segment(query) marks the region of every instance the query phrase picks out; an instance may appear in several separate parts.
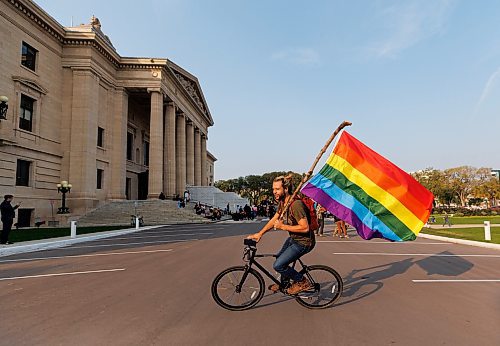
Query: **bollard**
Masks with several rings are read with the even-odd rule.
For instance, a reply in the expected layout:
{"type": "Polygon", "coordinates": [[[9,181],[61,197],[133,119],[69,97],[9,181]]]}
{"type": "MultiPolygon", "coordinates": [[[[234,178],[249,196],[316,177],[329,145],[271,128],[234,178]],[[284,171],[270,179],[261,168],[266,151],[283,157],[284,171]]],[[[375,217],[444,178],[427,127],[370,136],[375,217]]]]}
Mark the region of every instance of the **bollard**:
{"type": "Polygon", "coordinates": [[[71,221],[71,238],[76,238],[76,224],[77,222],[75,221],[71,221]]]}
{"type": "Polygon", "coordinates": [[[138,229],[139,229],[140,222],[139,221],[139,217],[136,216],[135,219],[135,228],[138,229]]]}
{"type": "Polygon", "coordinates": [[[485,240],[490,241],[491,241],[491,236],[490,225],[490,221],[484,221],[484,228],[485,236],[485,240]]]}

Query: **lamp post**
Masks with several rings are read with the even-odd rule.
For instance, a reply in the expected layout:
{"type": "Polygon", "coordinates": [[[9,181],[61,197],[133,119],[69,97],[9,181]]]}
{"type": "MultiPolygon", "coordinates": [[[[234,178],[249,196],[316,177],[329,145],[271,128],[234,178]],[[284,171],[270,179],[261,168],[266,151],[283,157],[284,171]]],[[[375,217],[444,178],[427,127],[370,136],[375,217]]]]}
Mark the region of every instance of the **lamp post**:
{"type": "Polygon", "coordinates": [[[8,97],[4,96],[0,96],[0,120],[6,120],[6,115],[8,108],[8,97]]]}
{"type": "Polygon", "coordinates": [[[60,191],[62,194],[62,205],[58,210],[57,214],[62,214],[69,213],[69,208],[66,207],[66,193],[69,193],[72,187],[73,186],[66,181],[61,181],[61,183],[57,184],[57,189],[59,194],[60,191]]]}

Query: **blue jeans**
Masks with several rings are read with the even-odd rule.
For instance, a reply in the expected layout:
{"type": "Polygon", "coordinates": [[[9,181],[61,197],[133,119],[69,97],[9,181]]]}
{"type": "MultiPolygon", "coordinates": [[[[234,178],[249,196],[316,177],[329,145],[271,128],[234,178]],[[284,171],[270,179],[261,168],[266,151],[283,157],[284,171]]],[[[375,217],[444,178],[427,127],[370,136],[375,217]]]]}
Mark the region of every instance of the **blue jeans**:
{"type": "Polygon", "coordinates": [[[278,252],[276,260],[273,265],[274,270],[280,273],[282,282],[288,279],[292,279],[294,282],[301,281],[304,276],[298,272],[293,268],[289,265],[302,256],[310,251],[312,247],[305,246],[298,243],[290,237],[289,237],[283,245],[282,249],[278,252]]]}

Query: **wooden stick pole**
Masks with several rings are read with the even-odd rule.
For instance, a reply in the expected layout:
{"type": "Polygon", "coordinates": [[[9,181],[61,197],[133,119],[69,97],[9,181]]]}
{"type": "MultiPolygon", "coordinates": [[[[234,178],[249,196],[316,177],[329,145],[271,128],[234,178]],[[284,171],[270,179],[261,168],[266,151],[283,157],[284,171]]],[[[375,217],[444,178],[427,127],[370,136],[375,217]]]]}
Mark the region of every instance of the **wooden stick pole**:
{"type": "Polygon", "coordinates": [[[308,172],[305,174],[300,184],[296,188],[292,195],[287,201],[284,207],[281,211],[279,216],[279,220],[282,220],[282,218],[285,213],[302,187],[309,179],[313,172],[315,167],[332,142],[341,130],[346,127],[352,125],[352,123],[347,121],[343,121],[333,133],[327,141],[324,146],[319,153],[316,158],[308,172]]]}

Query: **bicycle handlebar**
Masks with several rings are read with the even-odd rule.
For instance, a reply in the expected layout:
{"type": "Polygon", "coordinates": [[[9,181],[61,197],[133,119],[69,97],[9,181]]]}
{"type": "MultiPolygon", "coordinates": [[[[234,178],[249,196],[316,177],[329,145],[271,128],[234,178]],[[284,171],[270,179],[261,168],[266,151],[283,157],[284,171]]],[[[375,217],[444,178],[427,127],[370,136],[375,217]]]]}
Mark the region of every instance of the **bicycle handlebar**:
{"type": "Polygon", "coordinates": [[[249,246],[256,247],[257,243],[255,240],[251,239],[244,239],[244,245],[249,246]]]}

